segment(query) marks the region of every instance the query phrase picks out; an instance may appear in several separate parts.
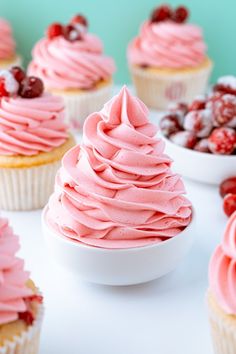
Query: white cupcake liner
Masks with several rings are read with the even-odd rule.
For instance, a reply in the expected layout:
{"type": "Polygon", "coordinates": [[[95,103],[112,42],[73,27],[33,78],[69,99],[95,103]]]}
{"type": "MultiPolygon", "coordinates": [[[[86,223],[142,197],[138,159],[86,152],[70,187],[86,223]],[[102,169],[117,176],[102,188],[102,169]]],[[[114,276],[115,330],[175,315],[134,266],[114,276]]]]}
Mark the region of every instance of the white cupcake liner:
{"type": "Polygon", "coordinates": [[[14,66],[22,66],[22,58],[18,55],[15,59],[15,60],[9,63],[4,63],[0,61],[0,70],[7,70],[14,66]]]}
{"type": "Polygon", "coordinates": [[[149,108],[165,110],[172,102],[184,102],[189,103],[198,95],[204,94],[207,87],[208,81],[212,69],[212,65],[209,61],[209,64],[197,70],[185,71],[179,73],[157,72],[133,66],[130,67],[133,82],[136,89],[137,95],[149,108]]]}
{"type": "Polygon", "coordinates": [[[28,329],[18,336],[15,336],[13,340],[11,341],[5,341],[4,346],[0,347],[0,354],[37,354],[39,350],[40,334],[42,323],[44,310],[43,305],[39,305],[38,310],[37,317],[34,322],[33,325],[28,327],[28,329]]]}
{"type": "Polygon", "coordinates": [[[113,86],[111,82],[99,88],[92,90],[90,90],[73,94],[74,93],[66,93],[55,91],[54,94],[60,95],[64,100],[66,108],[66,122],[69,123],[70,127],[77,130],[81,129],[83,125],[85,119],[88,115],[92,113],[100,110],[106,102],[110,99],[112,92],[112,88],[113,86]]]}
{"type": "Polygon", "coordinates": [[[234,322],[230,316],[225,314],[224,317],[220,311],[219,311],[209,303],[208,309],[210,325],[211,325],[211,332],[213,344],[214,352],[216,354],[236,354],[236,317],[234,322]]]}
{"type": "Polygon", "coordinates": [[[60,166],[61,162],[60,160],[55,162],[38,166],[23,168],[0,168],[0,209],[14,211],[20,211],[38,209],[45,206],[51,193],[53,192],[56,173],[60,166]]]}

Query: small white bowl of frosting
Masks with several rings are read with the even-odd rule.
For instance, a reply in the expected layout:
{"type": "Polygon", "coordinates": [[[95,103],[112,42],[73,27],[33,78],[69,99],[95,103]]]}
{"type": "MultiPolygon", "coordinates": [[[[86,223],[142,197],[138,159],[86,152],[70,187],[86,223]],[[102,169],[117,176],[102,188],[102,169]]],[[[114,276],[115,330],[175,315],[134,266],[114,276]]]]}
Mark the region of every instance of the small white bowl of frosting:
{"type": "Polygon", "coordinates": [[[79,277],[91,282],[113,285],[126,285],[142,283],[155,279],[174,269],[188,251],[193,241],[195,232],[195,216],[190,201],[184,196],[185,189],[180,177],[171,171],[171,159],[164,154],[164,142],[156,137],[156,126],[149,122],[147,107],[124,87],[121,92],[105,105],[102,111],[89,116],[85,122],[83,133],[83,143],[70,150],[64,157],[55,182],[55,190],[44,211],[42,220],[45,237],[52,258],[79,277]]]}

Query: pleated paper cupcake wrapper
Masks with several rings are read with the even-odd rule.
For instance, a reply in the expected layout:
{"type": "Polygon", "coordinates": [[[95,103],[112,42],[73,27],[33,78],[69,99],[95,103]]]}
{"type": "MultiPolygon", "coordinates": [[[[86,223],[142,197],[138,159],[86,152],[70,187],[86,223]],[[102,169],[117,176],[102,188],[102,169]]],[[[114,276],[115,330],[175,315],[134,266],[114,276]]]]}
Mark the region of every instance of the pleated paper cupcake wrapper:
{"type": "Polygon", "coordinates": [[[70,93],[60,94],[63,98],[65,103],[66,109],[66,120],[69,124],[72,129],[77,130],[83,129],[82,128],[84,121],[88,115],[92,113],[100,110],[103,106],[110,98],[112,94],[112,84],[108,84],[105,86],[103,86],[94,90],[86,91],[82,93],[74,94],[70,93]]]}
{"type": "Polygon", "coordinates": [[[0,347],[0,354],[37,354],[39,350],[40,334],[42,324],[43,316],[44,308],[43,310],[43,305],[39,305],[38,313],[37,317],[32,326],[29,326],[28,329],[18,336],[15,336],[13,340],[5,342],[4,346],[0,347]]]}
{"type": "Polygon", "coordinates": [[[211,328],[211,332],[213,344],[214,352],[216,354],[236,354],[236,319],[234,324],[233,325],[232,320],[227,320],[227,317],[219,316],[215,310],[209,306],[208,305],[209,311],[209,319],[211,328]]]}
{"type": "Polygon", "coordinates": [[[0,70],[9,70],[11,67],[16,66],[22,66],[22,58],[19,56],[17,56],[14,61],[7,63],[2,64],[0,60],[0,70]]]}
{"type": "Polygon", "coordinates": [[[20,211],[38,209],[44,207],[53,191],[56,173],[60,166],[61,161],[57,161],[52,163],[28,168],[0,168],[0,209],[14,211],[20,211]]]}
{"type": "Polygon", "coordinates": [[[194,71],[185,72],[181,74],[177,73],[172,74],[170,73],[161,74],[135,67],[130,67],[132,78],[136,91],[138,97],[150,108],[164,110],[173,102],[184,102],[189,103],[198,95],[205,93],[212,67],[209,63],[209,65],[201,69],[194,71]]]}

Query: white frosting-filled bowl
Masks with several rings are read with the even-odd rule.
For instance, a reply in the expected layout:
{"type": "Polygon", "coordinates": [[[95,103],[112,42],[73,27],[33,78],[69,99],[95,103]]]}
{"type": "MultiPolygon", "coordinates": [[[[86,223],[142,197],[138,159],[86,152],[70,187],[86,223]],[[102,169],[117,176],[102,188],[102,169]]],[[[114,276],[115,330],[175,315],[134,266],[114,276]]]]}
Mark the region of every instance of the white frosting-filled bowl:
{"type": "Polygon", "coordinates": [[[48,207],[46,206],[43,212],[42,219],[42,223],[43,231],[48,249],[52,258],[54,258],[57,263],[71,272],[77,277],[93,283],[122,286],[123,285],[130,285],[142,283],[150,281],[160,277],[175,269],[179,263],[188,252],[193,242],[196,231],[196,216],[194,210],[191,223],[180,233],[174,237],[165,241],[142,247],[122,249],[109,249],[92,247],[69,239],[59,234],[48,225],[46,218],[48,207]]]}
{"type": "Polygon", "coordinates": [[[223,181],[228,178],[236,175],[236,155],[218,155],[200,152],[182,147],[175,144],[168,139],[161,135],[162,139],[164,139],[166,145],[165,149],[165,153],[174,161],[172,166],[172,170],[187,178],[200,182],[218,185],[223,181]]]}

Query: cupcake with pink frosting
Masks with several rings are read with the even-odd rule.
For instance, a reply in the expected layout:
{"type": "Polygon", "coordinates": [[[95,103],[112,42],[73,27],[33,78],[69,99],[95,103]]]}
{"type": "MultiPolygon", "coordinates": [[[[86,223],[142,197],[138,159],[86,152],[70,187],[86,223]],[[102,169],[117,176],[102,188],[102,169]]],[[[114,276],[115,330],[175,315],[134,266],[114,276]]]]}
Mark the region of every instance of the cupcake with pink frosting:
{"type": "Polygon", "coordinates": [[[100,112],[93,113],[86,119],[83,130],[83,143],[72,148],[63,158],[62,167],[57,175],[55,185],[55,193],[51,196],[45,215],[45,221],[48,227],[55,233],[55,237],[60,237],[92,247],[115,249],[140,247],[162,242],[176,236],[189,225],[192,215],[191,203],[184,197],[185,189],[180,177],[171,171],[171,159],[164,154],[164,144],[162,140],[155,138],[157,127],[148,121],[148,109],[140,100],[130,94],[125,86],[119,94],[109,101],[100,112]]]}
{"type": "Polygon", "coordinates": [[[211,259],[209,269],[209,285],[208,298],[209,316],[211,325],[214,350],[215,354],[231,354],[236,353],[236,212],[233,213],[228,221],[224,236],[222,243],[217,247],[211,259]]]}
{"type": "Polygon", "coordinates": [[[180,6],[176,10],[172,10],[168,5],[162,5],[153,11],[150,18],[142,24],[139,35],[131,41],[128,47],[128,60],[131,74],[138,95],[150,108],[161,109],[166,109],[170,103],[179,101],[187,103],[191,102],[195,96],[205,92],[212,67],[212,63],[206,54],[206,45],[203,38],[202,29],[195,25],[186,23],[188,16],[188,10],[184,7],[180,6]]]}
{"type": "Polygon", "coordinates": [[[49,93],[45,93],[42,81],[38,77],[27,76],[20,67],[15,67],[8,71],[0,71],[0,209],[11,210],[29,210],[39,208],[44,206],[53,190],[54,179],[64,153],[74,145],[74,139],[69,133],[67,125],[64,123],[65,113],[64,104],[62,99],[49,93]]]}
{"type": "Polygon", "coordinates": [[[13,66],[21,65],[21,58],[16,52],[16,45],[15,40],[14,40],[11,26],[7,20],[0,18],[0,69],[7,69],[13,66]]]}
{"type": "Polygon", "coordinates": [[[43,298],[34,284],[29,278],[29,273],[24,270],[24,261],[18,258],[15,253],[20,249],[18,237],[13,232],[6,219],[0,218],[0,353],[3,354],[37,354],[38,352],[40,333],[43,315],[43,298]]]}
{"type": "Polygon", "coordinates": [[[67,118],[74,128],[80,128],[84,120],[89,114],[102,108],[103,104],[110,98],[112,86],[112,76],[115,70],[115,65],[113,59],[104,55],[102,42],[98,37],[92,34],[88,33],[88,21],[83,15],[76,15],[66,27],[59,23],[54,23],[48,27],[46,36],[37,43],[33,49],[32,56],[33,58],[28,68],[29,73],[40,77],[43,81],[47,90],[61,96],[65,101],[67,112],[67,118]]]}

